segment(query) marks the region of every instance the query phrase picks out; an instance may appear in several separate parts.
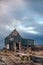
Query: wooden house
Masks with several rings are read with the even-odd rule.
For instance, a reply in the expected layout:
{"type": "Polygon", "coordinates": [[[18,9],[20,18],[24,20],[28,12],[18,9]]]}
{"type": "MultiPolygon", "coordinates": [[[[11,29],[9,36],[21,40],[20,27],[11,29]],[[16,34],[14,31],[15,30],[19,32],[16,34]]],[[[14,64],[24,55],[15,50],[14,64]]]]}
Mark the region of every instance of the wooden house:
{"type": "Polygon", "coordinates": [[[22,48],[26,49],[28,45],[29,48],[30,47],[34,45],[34,40],[30,39],[26,39],[21,37],[21,36],[17,31],[16,29],[12,31],[10,35],[5,38],[5,47],[6,49],[18,51],[24,49],[22,48]]]}

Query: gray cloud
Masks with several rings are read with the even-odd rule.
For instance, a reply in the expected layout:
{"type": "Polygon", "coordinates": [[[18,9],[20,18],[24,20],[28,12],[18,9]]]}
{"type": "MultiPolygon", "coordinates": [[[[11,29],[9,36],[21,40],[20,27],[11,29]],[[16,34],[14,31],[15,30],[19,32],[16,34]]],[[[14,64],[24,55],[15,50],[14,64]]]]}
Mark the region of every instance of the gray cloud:
{"type": "Polygon", "coordinates": [[[31,11],[32,9],[34,13],[35,12],[38,14],[43,15],[43,0],[23,0],[27,3],[26,4],[28,8],[30,4],[31,11]]]}

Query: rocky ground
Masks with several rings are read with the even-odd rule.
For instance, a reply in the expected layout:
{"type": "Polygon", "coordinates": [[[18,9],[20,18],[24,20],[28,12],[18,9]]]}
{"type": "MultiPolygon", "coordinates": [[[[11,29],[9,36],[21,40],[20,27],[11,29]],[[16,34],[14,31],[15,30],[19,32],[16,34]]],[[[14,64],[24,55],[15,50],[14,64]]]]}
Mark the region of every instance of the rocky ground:
{"type": "MultiPolygon", "coordinates": [[[[0,51],[0,65],[43,65],[39,63],[35,63],[29,59],[27,60],[26,56],[25,59],[21,58],[18,54],[12,51],[11,52],[9,51],[0,51]]],[[[36,54],[36,52],[32,52],[33,56],[34,54],[37,55],[38,51],[36,54]]],[[[42,55],[43,55],[43,54],[42,53],[42,55]]]]}
{"type": "Polygon", "coordinates": [[[31,52],[34,54],[32,55],[43,56],[43,51],[38,50],[40,51],[35,51],[31,52]]]}

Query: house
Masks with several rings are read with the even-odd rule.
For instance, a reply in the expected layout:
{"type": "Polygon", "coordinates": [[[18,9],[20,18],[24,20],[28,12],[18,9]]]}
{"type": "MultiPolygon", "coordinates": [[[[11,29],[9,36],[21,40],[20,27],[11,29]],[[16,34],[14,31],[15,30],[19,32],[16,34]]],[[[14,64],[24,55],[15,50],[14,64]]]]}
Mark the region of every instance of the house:
{"type": "Polygon", "coordinates": [[[17,32],[16,28],[15,31],[14,29],[12,33],[11,31],[11,34],[5,38],[5,47],[6,49],[18,51],[22,49],[23,48],[27,48],[27,46],[30,47],[28,46],[33,46],[34,44],[34,40],[30,39],[26,39],[21,37],[21,35],[17,32]]]}

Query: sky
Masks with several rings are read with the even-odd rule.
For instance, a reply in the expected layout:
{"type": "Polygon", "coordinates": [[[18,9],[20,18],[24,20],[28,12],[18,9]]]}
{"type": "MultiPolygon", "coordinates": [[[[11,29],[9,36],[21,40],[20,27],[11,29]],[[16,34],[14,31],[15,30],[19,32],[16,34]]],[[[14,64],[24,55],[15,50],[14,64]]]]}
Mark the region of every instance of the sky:
{"type": "Polygon", "coordinates": [[[3,48],[5,43],[4,40],[6,36],[8,36],[16,27],[16,29],[21,35],[23,37],[30,39],[34,39],[34,44],[37,45],[43,45],[43,0],[0,0],[0,48],[3,48]]]}

